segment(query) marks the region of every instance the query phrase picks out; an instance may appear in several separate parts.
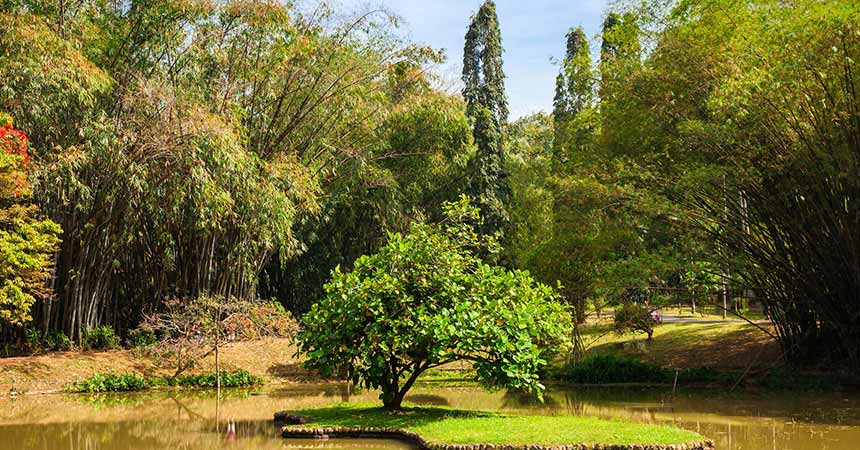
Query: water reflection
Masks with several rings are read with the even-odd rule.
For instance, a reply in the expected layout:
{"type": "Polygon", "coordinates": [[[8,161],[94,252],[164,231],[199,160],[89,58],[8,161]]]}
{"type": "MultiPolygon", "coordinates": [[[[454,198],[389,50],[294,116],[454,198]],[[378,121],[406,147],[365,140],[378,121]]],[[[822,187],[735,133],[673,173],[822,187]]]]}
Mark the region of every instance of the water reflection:
{"type": "MultiPolygon", "coordinates": [[[[381,440],[352,440],[306,441],[280,439],[271,419],[273,412],[342,402],[372,402],[378,400],[375,392],[352,393],[344,384],[303,384],[271,388],[265,391],[227,390],[219,405],[210,391],[133,394],[44,396],[0,399],[0,448],[60,450],[123,449],[156,449],[175,448],[191,450],[225,448],[248,449],[360,449],[407,450],[409,446],[400,442],[381,440]],[[230,422],[235,430],[232,439],[227,435],[230,422]]],[[[667,423],[697,431],[714,439],[719,450],[845,450],[858,448],[860,438],[860,399],[857,395],[821,394],[754,395],[750,393],[727,395],[717,391],[681,391],[673,396],[671,390],[647,388],[551,388],[544,404],[522,394],[505,392],[487,392],[473,386],[444,387],[436,383],[416,388],[408,400],[415,403],[524,414],[581,415],[650,423],[667,423]]]]}

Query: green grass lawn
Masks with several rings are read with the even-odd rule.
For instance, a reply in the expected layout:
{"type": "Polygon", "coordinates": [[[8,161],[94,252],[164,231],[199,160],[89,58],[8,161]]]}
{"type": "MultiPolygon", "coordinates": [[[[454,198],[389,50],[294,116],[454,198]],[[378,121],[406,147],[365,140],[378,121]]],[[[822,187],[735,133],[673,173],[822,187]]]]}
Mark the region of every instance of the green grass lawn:
{"type": "Polygon", "coordinates": [[[613,331],[614,327],[611,323],[600,323],[583,326],[580,330],[584,344],[588,347],[588,353],[614,352],[635,357],[643,361],[665,367],[682,368],[708,367],[726,371],[741,371],[751,364],[756,365],[771,365],[780,355],[778,346],[775,341],[752,325],[745,323],[666,323],[655,326],[653,339],[649,342],[644,334],[629,334],[619,335],[613,331]]]}
{"type": "Polygon", "coordinates": [[[301,410],[296,413],[311,419],[312,423],[295,427],[319,427],[330,426],[396,428],[418,433],[428,442],[439,444],[471,444],[552,445],[590,443],[613,444],[676,444],[703,440],[704,438],[696,433],[668,426],[658,426],[570,416],[519,416],[431,407],[410,407],[396,413],[368,405],[354,404],[342,404],[323,408],[301,410]]]}

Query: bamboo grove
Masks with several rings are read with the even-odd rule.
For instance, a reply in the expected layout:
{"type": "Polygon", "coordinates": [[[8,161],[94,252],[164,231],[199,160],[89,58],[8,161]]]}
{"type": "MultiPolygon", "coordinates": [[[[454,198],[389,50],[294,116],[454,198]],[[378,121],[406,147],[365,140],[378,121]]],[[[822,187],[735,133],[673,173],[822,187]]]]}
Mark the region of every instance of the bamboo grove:
{"type": "Polygon", "coordinates": [[[307,10],[274,2],[223,2],[67,2],[7,5],[0,21],[0,79],[4,80],[0,104],[29,135],[37,168],[33,176],[37,203],[64,230],[51,281],[55,296],[37,304],[33,312],[34,326],[61,330],[73,338],[94,325],[109,324],[121,330],[134,325],[144,311],[157,307],[164,299],[214,295],[256,298],[260,273],[269,266],[294,258],[305,246],[295,230],[322,214],[325,195],[334,195],[339,184],[357,182],[379,191],[396,182],[397,168],[387,167],[387,160],[402,153],[410,155],[409,163],[426,165],[443,152],[464,151],[469,141],[460,100],[432,89],[422,67],[439,56],[432,50],[402,42],[387,32],[393,18],[381,10],[342,18],[322,3],[307,10]],[[409,149],[395,145],[408,133],[429,136],[409,149]]]}
{"type": "MultiPolygon", "coordinates": [[[[381,248],[388,232],[407,232],[412,223],[437,221],[441,204],[469,193],[481,209],[485,234],[498,238],[505,250],[492,262],[529,271],[540,281],[557,286],[581,323],[587,312],[639,301],[671,302],[676,294],[722,296],[737,313],[750,298],[763,304],[787,360],[799,366],[860,369],[860,214],[857,175],[860,146],[860,103],[856,70],[860,55],[860,10],[853,1],[693,0],[614,2],[596,36],[573,27],[564,39],[551,111],[511,119],[505,94],[504,41],[494,1],[481,2],[464,31],[462,86],[445,90],[433,67],[445,61],[445,53],[404,40],[398,17],[383,9],[352,12],[325,2],[158,0],[122,2],[0,1],[0,110],[5,128],[27,133],[27,195],[0,195],[0,233],[11,227],[3,212],[28,206],[27,221],[40,229],[30,252],[51,256],[33,262],[28,277],[41,288],[0,297],[0,317],[6,338],[18,336],[24,327],[61,331],[74,338],[103,323],[123,333],[169,301],[210,295],[278,301],[299,315],[320,299],[335,267],[347,272],[359,257],[381,248]],[[16,322],[2,311],[18,309],[16,322]]],[[[18,178],[25,157],[18,154],[0,180],[18,178]]],[[[15,193],[16,180],[0,187],[15,193]]]]}

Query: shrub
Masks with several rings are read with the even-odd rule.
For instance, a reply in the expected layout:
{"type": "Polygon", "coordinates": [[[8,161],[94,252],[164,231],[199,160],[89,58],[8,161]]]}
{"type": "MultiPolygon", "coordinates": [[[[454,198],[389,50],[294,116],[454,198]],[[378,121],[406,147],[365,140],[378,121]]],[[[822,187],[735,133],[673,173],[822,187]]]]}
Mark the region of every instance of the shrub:
{"type": "Polygon", "coordinates": [[[90,377],[74,384],[66,390],[70,392],[81,393],[118,392],[139,391],[147,389],[151,386],[151,382],[140,376],[133,374],[107,374],[97,373],[90,377]]]}
{"type": "Polygon", "coordinates": [[[120,347],[119,339],[112,328],[109,326],[101,326],[86,331],[84,338],[84,348],[91,350],[106,350],[115,349],[120,347]]]}
{"type": "Polygon", "coordinates": [[[217,352],[219,347],[227,343],[277,336],[293,336],[297,329],[296,321],[281,307],[271,302],[248,301],[234,297],[212,296],[203,296],[195,298],[165,300],[159,313],[146,316],[136,331],[142,333],[151,333],[158,338],[154,344],[143,348],[145,353],[161,365],[175,367],[174,377],[195,366],[200,360],[213,352],[217,352]]]}
{"type": "Polygon", "coordinates": [[[25,332],[25,351],[29,353],[38,353],[43,351],[43,344],[42,335],[40,331],[33,329],[26,329],[25,332]]]}
{"type": "Polygon", "coordinates": [[[74,345],[70,338],[61,331],[54,331],[48,335],[45,339],[47,345],[51,350],[58,351],[69,351],[73,349],[74,345]]]}
{"type": "Polygon", "coordinates": [[[24,353],[35,354],[47,351],[68,351],[74,348],[73,342],[62,331],[55,331],[48,334],[45,334],[38,330],[34,329],[25,330],[23,347],[17,350],[24,353]]]}
{"type": "Polygon", "coordinates": [[[0,353],[4,357],[10,357],[18,354],[19,349],[10,343],[3,342],[5,343],[0,344],[0,353]]]}
{"type": "Polygon", "coordinates": [[[631,332],[639,332],[646,333],[650,341],[653,335],[655,322],[649,309],[636,303],[626,302],[616,309],[614,320],[616,332],[620,334],[631,332]]]}
{"type": "Polygon", "coordinates": [[[155,344],[157,340],[155,333],[149,330],[133,330],[128,336],[126,340],[126,346],[135,349],[148,347],[155,344]]]}
{"type": "Polygon", "coordinates": [[[591,384],[626,383],[666,383],[671,377],[672,371],[631,358],[624,357],[609,353],[591,355],[580,362],[568,366],[561,375],[564,380],[574,383],[591,384]]]}
{"type": "Polygon", "coordinates": [[[555,377],[567,382],[585,384],[642,383],[671,384],[675,382],[676,372],[678,384],[703,383],[733,384],[737,377],[731,373],[719,372],[706,368],[690,368],[677,370],[663,367],[641,361],[637,359],[623,356],[612,353],[599,353],[587,357],[583,360],[565,367],[555,374],[555,377]]]}
{"type": "Polygon", "coordinates": [[[255,334],[246,336],[246,338],[253,339],[264,337],[294,337],[298,332],[298,322],[293,318],[292,314],[283,307],[279,302],[272,300],[253,306],[248,312],[248,320],[256,326],[248,327],[249,330],[255,330],[255,334]]]}
{"type": "MultiPolygon", "coordinates": [[[[170,386],[193,387],[202,387],[209,388],[216,387],[217,378],[215,373],[209,371],[208,373],[183,375],[173,378],[164,378],[164,384],[170,386]]],[[[244,370],[240,369],[233,372],[221,371],[221,387],[241,387],[262,384],[264,380],[260,377],[255,376],[244,370]]]]}
{"type": "MultiPolygon", "coordinates": [[[[211,388],[216,386],[216,376],[214,372],[186,375],[175,377],[160,377],[152,379],[147,379],[135,374],[107,374],[97,373],[90,377],[73,384],[66,389],[68,392],[77,393],[122,392],[145,390],[154,387],[184,387],[211,388]]],[[[240,369],[233,372],[221,372],[221,387],[242,387],[262,384],[264,380],[260,377],[255,376],[244,370],[240,369]]]]}

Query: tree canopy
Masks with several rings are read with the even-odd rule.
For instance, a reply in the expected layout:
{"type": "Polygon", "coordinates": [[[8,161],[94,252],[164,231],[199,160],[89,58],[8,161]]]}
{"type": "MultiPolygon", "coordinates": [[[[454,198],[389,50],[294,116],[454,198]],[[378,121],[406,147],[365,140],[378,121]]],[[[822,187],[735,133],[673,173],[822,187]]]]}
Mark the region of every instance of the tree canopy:
{"type": "Polygon", "coordinates": [[[479,380],[488,386],[506,387],[530,392],[540,397],[543,388],[538,379],[539,370],[547,364],[549,350],[562,351],[570,331],[570,318],[551,287],[533,281],[527,272],[491,266],[484,263],[473,253],[476,248],[493,242],[482,242],[471,224],[480,220],[478,210],[465,199],[445,206],[445,221],[440,224],[417,223],[406,235],[390,234],[386,245],[373,254],[359,257],[350,273],[335,269],[326,288],[326,296],[303,317],[298,338],[301,351],[307,354],[306,366],[328,375],[345,373],[358,385],[382,391],[381,398],[386,407],[399,408],[406,394],[420,375],[429,369],[457,361],[468,361],[474,365],[479,380]]]}

